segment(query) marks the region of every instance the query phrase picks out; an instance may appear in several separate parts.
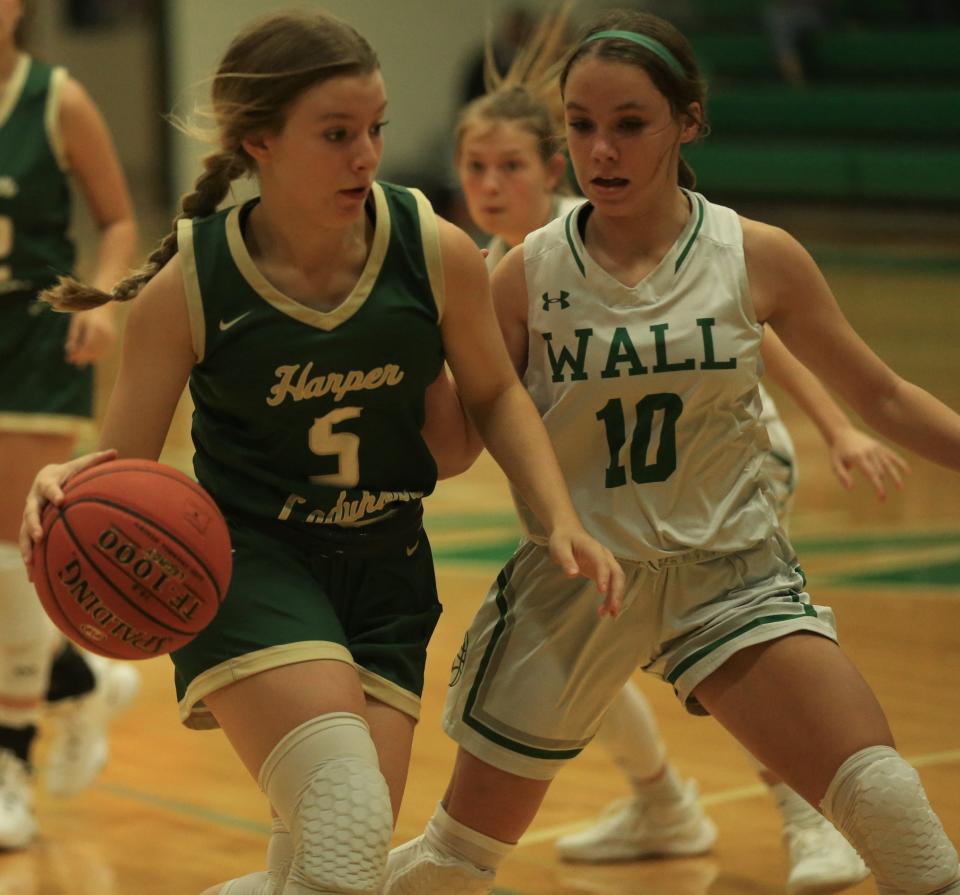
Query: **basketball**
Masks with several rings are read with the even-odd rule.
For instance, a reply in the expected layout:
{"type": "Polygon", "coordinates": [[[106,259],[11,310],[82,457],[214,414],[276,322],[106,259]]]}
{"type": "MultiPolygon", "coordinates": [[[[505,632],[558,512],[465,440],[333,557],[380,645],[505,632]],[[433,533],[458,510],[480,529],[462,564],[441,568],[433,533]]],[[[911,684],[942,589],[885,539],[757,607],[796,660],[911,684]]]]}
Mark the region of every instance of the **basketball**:
{"type": "Polygon", "coordinates": [[[43,606],[54,623],[70,639],[90,651],[109,658],[144,659],[166,654],[186,644],[215,618],[230,579],[232,562],[227,524],[210,496],[196,483],[172,467],[146,460],[117,460],[89,468],[66,482],[62,506],[47,505],[42,516],[44,536],[34,549],[34,581],[43,606]]]}

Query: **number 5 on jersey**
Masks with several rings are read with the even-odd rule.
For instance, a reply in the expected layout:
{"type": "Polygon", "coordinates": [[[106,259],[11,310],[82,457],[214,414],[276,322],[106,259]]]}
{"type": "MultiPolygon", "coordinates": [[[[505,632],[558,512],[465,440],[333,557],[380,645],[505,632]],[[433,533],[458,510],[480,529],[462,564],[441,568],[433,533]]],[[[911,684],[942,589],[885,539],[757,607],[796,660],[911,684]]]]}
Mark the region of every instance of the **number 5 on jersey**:
{"type": "Polygon", "coordinates": [[[311,452],[326,459],[331,467],[335,465],[336,471],[309,476],[311,483],[349,488],[355,487],[359,481],[359,457],[360,437],[352,432],[336,431],[334,427],[347,420],[359,418],[363,408],[359,407],[342,407],[316,419],[309,432],[308,443],[311,452]]]}

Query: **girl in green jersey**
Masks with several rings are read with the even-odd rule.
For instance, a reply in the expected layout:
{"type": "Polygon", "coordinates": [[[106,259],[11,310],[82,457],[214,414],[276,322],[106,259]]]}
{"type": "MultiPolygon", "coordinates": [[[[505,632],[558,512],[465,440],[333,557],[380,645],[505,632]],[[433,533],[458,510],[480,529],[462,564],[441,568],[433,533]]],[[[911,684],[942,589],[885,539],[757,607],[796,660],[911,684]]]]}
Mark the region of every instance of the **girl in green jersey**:
{"type": "Polygon", "coordinates": [[[323,892],[378,893],[393,821],[402,796],[419,704],[425,647],[439,612],[429,545],[420,523],[420,498],[433,488],[437,470],[421,435],[426,391],[447,359],[466,407],[490,450],[549,530],[552,555],[567,575],[589,575],[603,594],[602,610],[615,613],[623,579],[617,562],[579,524],[541,422],[506,355],[490,300],[483,259],[467,235],[434,216],[422,195],[375,180],[382,152],[386,93],[375,53],[353,28],[323,13],[272,15],[249,26],[232,41],[212,82],[219,148],[207,157],[194,191],[184,197],[177,225],[141,271],[106,293],[68,282],[48,295],[60,307],[87,307],[137,297],[128,318],[121,367],[101,438],[105,451],[40,471],[27,504],[22,539],[24,554],[41,535],[38,512],[46,501],[58,502],[68,476],[110,457],[158,457],[178,396],[188,380],[194,399],[195,470],[229,519],[234,549],[233,578],[221,611],[207,630],[173,656],[183,721],[194,728],[220,726],[270,801],[275,817],[267,871],[214,887],[220,895],[323,892]],[[218,213],[233,180],[248,173],[259,181],[258,198],[218,213]]]}

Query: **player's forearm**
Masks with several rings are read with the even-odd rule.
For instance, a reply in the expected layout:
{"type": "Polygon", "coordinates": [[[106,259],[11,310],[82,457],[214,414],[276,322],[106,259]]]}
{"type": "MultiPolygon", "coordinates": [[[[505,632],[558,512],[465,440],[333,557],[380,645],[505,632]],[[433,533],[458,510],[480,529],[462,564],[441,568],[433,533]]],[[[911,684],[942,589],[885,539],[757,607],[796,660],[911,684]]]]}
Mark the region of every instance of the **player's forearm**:
{"type": "Polygon", "coordinates": [[[100,231],[96,266],[91,285],[100,290],[109,292],[116,283],[128,275],[133,264],[137,249],[138,233],[135,220],[131,217],[119,219],[108,224],[100,231]]]}
{"type": "Polygon", "coordinates": [[[815,425],[826,443],[832,446],[840,433],[851,426],[848,416],[832,397],[817,377],[792,354],[787,349],[772,330],[767,329],[764,336],[763,357],[768,376],[787,393],[815,425]]]}
{"type": "Polygon", "coordinates": [[[839,406],[826,389],[806,368],[801,367],[797,375],[779,383],[787,392],[809,419],[814,423],[827,445],[833,445],[840,433],[850,428],[852,424],[843,409],[839,406]]]}
{"type": "Polygon", "coordinates": [[[892,388],[885,395],[874,395],[860,406],[853,404],[867,424],[881,435],[927,459],[955,470],[960,470],[960,416],[949,407],[919,386],[897,377],[892,388]]]}
{"type": "Polygon", "coordinates": [[[470,407],[471,415],[487,448],[526,502],[549,531],[564,525],[580,525],[550,439],[531,399],[521,383],[517,382],[502,391],[488,404],[470,407]]]}

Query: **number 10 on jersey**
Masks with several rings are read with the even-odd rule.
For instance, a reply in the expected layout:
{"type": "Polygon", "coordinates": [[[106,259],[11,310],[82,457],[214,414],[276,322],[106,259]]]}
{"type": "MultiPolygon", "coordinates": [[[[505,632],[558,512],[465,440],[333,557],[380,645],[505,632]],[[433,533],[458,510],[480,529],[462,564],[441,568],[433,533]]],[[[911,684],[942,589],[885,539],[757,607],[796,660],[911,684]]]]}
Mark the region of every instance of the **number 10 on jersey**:
{"type": "MultiPolygon", "coordinates": [[[[646,396],[635,405],[635,422],[631,439],[629,457],[631,479],[638,484],[666,481],[676,469],[676,424],[683,410],[682,398],[673,393],[659,393],[646,396]],[[659,442],[653,460],[649,459],[654,420],[657,413],[662,413],[659,442]]],[[[596,415],[597,419],[604,423],[611,462],[605,471],[605,488],[614,488],[627,485],[627,471],[621,460],[621,453],[627,438],[626,419],[621,398],[610,399],[596,415]]]]}

